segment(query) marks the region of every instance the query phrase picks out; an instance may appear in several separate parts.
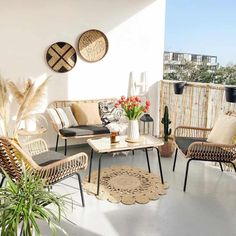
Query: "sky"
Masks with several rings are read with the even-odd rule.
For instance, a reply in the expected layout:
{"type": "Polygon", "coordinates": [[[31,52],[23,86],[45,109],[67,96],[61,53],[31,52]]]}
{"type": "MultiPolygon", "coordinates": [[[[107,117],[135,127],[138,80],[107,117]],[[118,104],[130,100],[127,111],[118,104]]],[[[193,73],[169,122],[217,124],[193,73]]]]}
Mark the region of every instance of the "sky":
{"type": "Polygon", "coordinates": [[[224,66],[228,64],[236,64],[236,0],[166,0],[166,16],[165,39],[165,50],[170,51],[183,52],[217,56],[217,59],[220,65],[224,66]]]}

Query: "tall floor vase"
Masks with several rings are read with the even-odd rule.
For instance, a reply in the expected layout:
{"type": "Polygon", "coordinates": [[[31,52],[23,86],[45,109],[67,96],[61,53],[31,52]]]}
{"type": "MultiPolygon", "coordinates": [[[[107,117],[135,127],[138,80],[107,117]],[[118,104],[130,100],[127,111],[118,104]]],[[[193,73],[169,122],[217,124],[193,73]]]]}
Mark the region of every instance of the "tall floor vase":
{"type": "Polygon", "coordinates": [[[138,120],[129,120],[128,124],[127,137],[127,141],[138,141],[140,136],[139,131],[139,125],[138,120]]]}

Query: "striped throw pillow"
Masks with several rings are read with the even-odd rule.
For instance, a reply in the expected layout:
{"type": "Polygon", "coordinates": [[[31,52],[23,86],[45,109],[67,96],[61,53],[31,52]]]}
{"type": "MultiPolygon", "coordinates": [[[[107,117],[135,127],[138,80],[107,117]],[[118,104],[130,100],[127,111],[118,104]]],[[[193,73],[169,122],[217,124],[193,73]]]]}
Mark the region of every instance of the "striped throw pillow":
{"type": "Polygon", "coordinates": [[[57,126],[58,129],[62,129],[63,128],[62,123],[58,114],[54,108],[49,108],[48,110],[47,108],[47,113],[55,126],[57,126]]]}
{"type": "Polygon", "coordinates": [[[64,107],[61,109],[63,109],[69,121],[69,127],[79,126],[78,125],[78,124],[72,112],[71,107],[64,107]]]}
{"type": "Polygon", "coordinates": [[[47,112],[49,116],[53,122],[57,127],[59,129],[71,127],[77,126],[78,125],[74,117],[70,107],[65,107],[63,108],[51,108],[47,109],[47,112]]]}

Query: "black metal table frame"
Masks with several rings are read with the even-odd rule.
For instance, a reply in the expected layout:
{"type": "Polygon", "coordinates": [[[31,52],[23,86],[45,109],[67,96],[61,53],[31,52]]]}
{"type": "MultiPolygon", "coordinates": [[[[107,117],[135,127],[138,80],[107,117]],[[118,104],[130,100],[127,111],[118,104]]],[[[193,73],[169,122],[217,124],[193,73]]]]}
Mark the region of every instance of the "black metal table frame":
{"type": "MultiPolygon", "coordinates": [[[[128,151],[144,150],[146,154],[147,163],[148,167],[148,172],[151,173],[150,163],[149,160],[148,149],[152,148],[156,149],[158,158],[159,166],[160,173],[161,179],[162,184],[164,184],[164,182],[162,170],[160,155],[158,147],[148,146],[150,147],[141,148],[137,148],[121,150],[114,151],[108,152],[103,152],[101,153],[97,152],[101,155],[99,157],[98,170],[97,187],[97,195],[99,195],[100,185],[100,180],[101,162],[102,156],[104,156],[106,154],[110,154],[119,152],[128,151]]],[[[89,168],[89,173],[88,182],[92,181],[91,180],[92,161],[94,155],[93,154],[94,150],[95,149],[91,148],[91,152],[89,168]]]]}

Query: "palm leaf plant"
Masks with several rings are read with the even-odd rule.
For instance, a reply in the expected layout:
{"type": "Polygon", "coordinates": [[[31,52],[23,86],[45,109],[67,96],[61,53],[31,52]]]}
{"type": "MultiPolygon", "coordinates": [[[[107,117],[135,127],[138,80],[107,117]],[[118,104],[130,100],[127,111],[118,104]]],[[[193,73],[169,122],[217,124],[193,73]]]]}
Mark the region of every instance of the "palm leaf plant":
{"type": "Polygon", "coordinates": [[[64,234],[68,235],[59,225],[64,209],[65,203],[69,201],[67,201],[67,196],[60,196],[44,188],[43,180],[36,175],[24,170],[23,171],[22,177],[19,181],[15,182],[4,172],[4,174],[6,177],[6,185],[0,189],[0,218],[1,236],[15,236],[19,235],[19,229],[22,236],[32,236],[34,231],[37,236],[42,235],[39,228],[37,221],[41,220],[47,223],[50,228],[53,235],[56,235],[57,230],[61,230],[64,234]],[[51,209],[55,208],[55,210],[51,209]]]}

